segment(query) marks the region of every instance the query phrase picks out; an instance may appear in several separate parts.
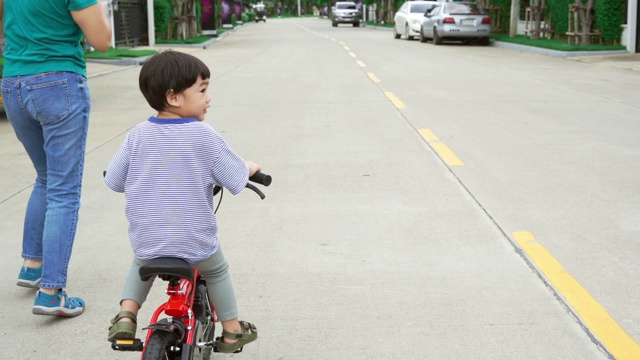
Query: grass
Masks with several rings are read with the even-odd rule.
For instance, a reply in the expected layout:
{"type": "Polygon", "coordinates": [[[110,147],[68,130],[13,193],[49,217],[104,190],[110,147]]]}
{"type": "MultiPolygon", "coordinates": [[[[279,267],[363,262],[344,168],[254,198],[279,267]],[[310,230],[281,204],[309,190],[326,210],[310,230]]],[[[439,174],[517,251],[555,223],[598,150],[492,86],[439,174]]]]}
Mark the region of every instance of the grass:
{"type": "Polygon", "coordinates": [[[212,39],[212,38],[213,37],[204,35],[202,36],[198,36],[180,40],[168,40],[164,39],[160,40],[156,40],[157,45],[158,44],[198,44],[203,43],[212,39]]]}
{"type": "Polygon", "coordinates": [[[566,40],[546,39],[542,39],[534,40],[522,35],[518,35],[514,37],[510,37],[506,34],[492,34],[492,39],[498,41],[511,43],[554,50],[567,52],[578,51],[603,51],[622,50],[626,50],[625,45],[610,45],[594,44],[585,46],[569,44],[566,40]]]}
{"type": "Polygon", "coordinates": [[[116,60],[124,58],[128,58],[148,56],[156,53],[156,50],[138,50],[122,48],[111,48],[104,53],[96,51],[85,53],[85,58],[90,59],[97,59],[116,60]]]}

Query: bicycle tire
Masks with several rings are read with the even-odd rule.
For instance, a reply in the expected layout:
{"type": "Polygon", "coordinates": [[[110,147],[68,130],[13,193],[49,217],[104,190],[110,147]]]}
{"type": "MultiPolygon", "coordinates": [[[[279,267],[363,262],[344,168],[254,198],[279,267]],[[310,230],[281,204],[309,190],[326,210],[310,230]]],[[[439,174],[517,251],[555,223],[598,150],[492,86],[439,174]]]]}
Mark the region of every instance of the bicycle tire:
{"type": "Polygon", "coordinates": [[[149,340],[145,346],[144,355],[144,360],[173,360],[175,357],[168,351],[168,347],[176,341],[176,335],[165,331],[155,330],[149,339],[149,340]]]}

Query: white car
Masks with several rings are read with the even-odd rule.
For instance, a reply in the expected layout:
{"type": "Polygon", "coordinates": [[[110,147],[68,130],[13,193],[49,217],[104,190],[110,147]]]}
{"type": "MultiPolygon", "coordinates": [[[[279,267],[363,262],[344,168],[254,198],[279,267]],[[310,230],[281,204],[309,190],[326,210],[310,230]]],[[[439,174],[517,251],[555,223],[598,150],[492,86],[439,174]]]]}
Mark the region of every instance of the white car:
{"type": "Polygon", "coordinates": [[[393,30],[395,39],[400,39],[403,34],[406,40],[412,40],[415,36],[419,36],[422,19],[427,11],[438,5],[438,1],[406,1],[396,13],[394,17],[394,26],[393,30]]]}

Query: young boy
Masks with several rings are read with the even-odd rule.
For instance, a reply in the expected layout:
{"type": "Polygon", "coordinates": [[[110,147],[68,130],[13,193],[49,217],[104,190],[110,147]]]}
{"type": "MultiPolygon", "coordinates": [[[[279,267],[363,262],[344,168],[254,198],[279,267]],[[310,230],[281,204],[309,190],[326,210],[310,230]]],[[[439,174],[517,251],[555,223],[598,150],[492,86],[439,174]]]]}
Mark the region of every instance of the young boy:
{"type": "Polygon", "coordinates": [[[245,187],[249,177],[262,169],[252,161],[244,161],[232,151],[223,138],[209,125],[203,122],[211,99],[207,92],[209,84],[210,72],[206,65],[194,56],[174,51],[164,51],[150,57],[142,66],[139,78],[140,88],[149,105],[159,113],[133,128],[110,163],[104,181],[112,190],[125,193],[130,242],[135,256],[125,281],[121,303],[121,310],[111,322],[108,339],[135,339],[137,313],[149,292],[154,279],[144,282],[139,278],[138,271],[148,260],[159,257],[178,257],[187,261],[202,273],[208,284],[209,294],[223,328],[223,338],[218,348],[219,352],[233,352],[257,338],[256,326],[239,320],[235,296],[227,264],[218,240],[216,219],[213,208],[213,189],[215,185],[222,186],[235,195],[245,187]]]}

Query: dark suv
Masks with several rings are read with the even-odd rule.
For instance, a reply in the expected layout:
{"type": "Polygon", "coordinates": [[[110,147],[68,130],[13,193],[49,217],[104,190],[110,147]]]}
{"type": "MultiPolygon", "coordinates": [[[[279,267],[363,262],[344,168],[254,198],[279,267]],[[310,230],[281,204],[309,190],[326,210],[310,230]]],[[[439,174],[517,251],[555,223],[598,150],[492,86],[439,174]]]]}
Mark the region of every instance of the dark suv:
{"type": "Polygon", "coordinates": [[[336,2],[332,9],[332,26],[335,27],[342,23],[349,23],[356,27],[360,27],[360,19],[359,12],[355,3],[356,2],[336,2]]]}

